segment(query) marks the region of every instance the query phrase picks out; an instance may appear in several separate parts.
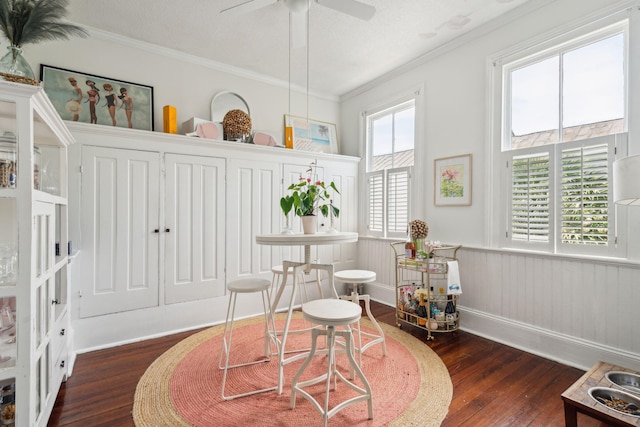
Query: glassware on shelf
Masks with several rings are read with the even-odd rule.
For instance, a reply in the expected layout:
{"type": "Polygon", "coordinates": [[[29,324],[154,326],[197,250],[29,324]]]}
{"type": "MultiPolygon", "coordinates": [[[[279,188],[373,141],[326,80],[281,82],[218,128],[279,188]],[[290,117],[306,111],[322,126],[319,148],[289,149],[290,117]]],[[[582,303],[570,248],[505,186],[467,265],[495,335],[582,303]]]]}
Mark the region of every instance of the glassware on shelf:
{"type": "MultiPolygon", "coordinates": [[[[15,314],[13,310],[15,309],[15,297],[4,297],[2,300],[2,308],[0,308],[0,333],[2,344],[15,344],[16,340],[15,314]]],[[[13,358],[3,352],[8,351],[8,347],[2,346],[3,353],[0,353],[0,365],[11,360],[13,358]]]]}
{"type": "Polygon", "coordinates": [[[9,132],[5,132],[5,134],[0,137],[0,188],[14,188],[16,184],[16,152],[15,137],[9,141],[4,137],[8,133],[14,135],[9,132]]]}
{"type": "Polygon", "coordinates": [[[4,286],[5,285],[15,284],[17,277],[17,251],[14,245],[2,244],[0,247],[0,285],[4,286]]]}
{"type": "MultiPolygon", "coordinates": [[[[0,137],[0,188],[15,188],[17,185],[17,166],[16,143],[16,135],[12,132],[5,131],[0,137]]],[[[40,190],[40,165],[41,157],[39,147],[34,147],[34,166],[33,170],[34,176],[34,188],[40,190]]]]}

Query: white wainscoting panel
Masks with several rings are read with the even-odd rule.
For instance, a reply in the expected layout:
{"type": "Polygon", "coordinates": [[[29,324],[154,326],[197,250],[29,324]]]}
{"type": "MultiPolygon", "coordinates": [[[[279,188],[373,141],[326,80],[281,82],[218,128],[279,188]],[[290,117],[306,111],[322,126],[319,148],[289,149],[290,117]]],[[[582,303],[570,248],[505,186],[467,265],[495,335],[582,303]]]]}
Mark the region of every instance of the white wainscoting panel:
{"type": "MultiPolygon", "coordinates": [[[[640,321],[640,265],[621,261],[578,258],[477,248],[463,248],[458,252],[463,293],[460,298],[461,329],[558,361],[587,370],[600,359],[632,369],[640,370],[640,335],[636,332],[640,321]]],[[[374,299],[391,305],[395,304],[395,271],[392,251],[388,240],[361,238],[358,244],[358,267],[377,272],[376,284],[367,284],[366,290],[374,299]]]]}

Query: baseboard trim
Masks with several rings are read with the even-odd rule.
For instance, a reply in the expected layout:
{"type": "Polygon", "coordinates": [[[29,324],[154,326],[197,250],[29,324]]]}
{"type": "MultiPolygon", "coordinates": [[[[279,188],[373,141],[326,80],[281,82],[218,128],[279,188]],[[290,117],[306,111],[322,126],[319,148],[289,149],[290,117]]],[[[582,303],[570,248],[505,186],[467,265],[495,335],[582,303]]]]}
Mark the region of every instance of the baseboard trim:
{"type": "MultiPolygon", "coordinates": [[[[551,360],[586,371],[599,361],[603,361],[629,369],[640,371],[640,355],[631,352],[627,352],[594,342],[573,337],[472,309],[459,305],[461,330],[551,360]]],[[[366,284],[365,291],[369,294],[372,300],[393,307],[395,303],[394,289],[377,283],[366,284]]]]}
{"type": "Polygon", "coordinates": [[[461,330],[555,361],[587,371],[600,360],[633,370],[640,371],[640,355],[616,349],[590,341],[576,338],[493,315],[459,306],[461,325],[461,330]]]}

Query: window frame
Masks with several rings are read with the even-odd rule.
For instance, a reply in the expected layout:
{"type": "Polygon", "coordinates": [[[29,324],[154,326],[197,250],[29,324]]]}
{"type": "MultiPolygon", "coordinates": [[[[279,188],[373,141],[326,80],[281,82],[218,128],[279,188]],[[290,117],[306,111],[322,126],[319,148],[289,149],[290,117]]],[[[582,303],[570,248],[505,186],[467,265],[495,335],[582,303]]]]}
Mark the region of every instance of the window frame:
{"type": "Polygon", "coordinates": [[[409,221],[414,207],[412,203],[412,196],[414,176],[414,166],[404,166],[375,171],[370,170],[373,163],[373,155],[371,133],[372,119],[407,109],[406,104],[412,103],[414,112],[414,165],[418,159],[418,153],[417,144],[419,132],[419,123],[418,119],[420,110],[422,89],[417,89],[409,93],[383,105],[362,112],[364,134],[363,138],[364,146],[364,166],[363,175],[364,179],[362,188],[366,188],[363,203],[363,210],[366,214],[365,229],[367,235],[382,238],[405,238],[406,230],[394,232],[389,230],[389,217],[388,200],[390,183],[388,178],[390,174],[407,173],[407,221],[409,221]],[[371,230],[371,217],[370,204],[371,200],[370,187],[371,178],[382,174],[383,196],[383,221],[382,230],[371,230]]]}
{"type": "MultiPolygon", "coordinates": [[[[626,42],[624,48],[624,57],[625,74],[624,78],[625,94],[624,104],[625,130],[628,122],[628,107],[629,79],[628,66],[629,50],[628,46],[629,36],[629,19],[624,19],[609,24],[599,29],[591,29],[582,34],[567,35],[568,40],[560,41],[555,44],[537,49],[533,47],[522,52],[501,58],[496,64],[501,70],[501,83],[503,95],[500,107],[502,121],[500,136],[501,142],[500,146],[502,151],[510,150],[511,134],[511,86],[507,83],[508,77],[512,71],[523,68],[555,55],[559,55],[586,46],[615,35],[622,33],[626,42]]],[[[560,138],[562,135],[562,109],[560,109],[559,120],[560,138]]],[[[561,91],[559,97],[559,104],[563,103],[561,91]]],[[[560,88],[562,88],[562,76],[560,76],[560,88]]]]}
{"type": "MultiPolygon", "coordinates": [[[[504,166],[499,171],[487,172],[493,184],[493,198],[490,209],[497,215],[489,215],[487,221],[494,244],[500,247],[579,256],[627,257],[626,248],[617,241],[617,236],[622,232],[623,223],[616,221],[617,211],[612,200],[612,165],[614,160],[624,156],[628,150],[629,102],[630,93],[629,80],[630,35],[629,30],[631,17],[628,10],[600,19],[597,23],[581,26],[558,34],[562,35],[544,37],[544,41],[531,42],[526,46],[519,46],[510,52],[498,54],[487,62],[491,83],[492,103],[490,110],[491,125],[488,139],[493,159],[490,163],[498,162],[504,166]],[[576,49],[621,33],[624,38],[624,133],[606,136],[614,140],[609,146],[608,169],[608,211],[609,244],[596,247],[585,245],[570,245],[562,243],[561,217],[562,213],[561,193],[562,163],[561,159],[562,151],[574,146],[595,145],[601,137],[528,148],[511,149],[511,97],[509,79],[512,71],[565,52],[576,49]],[[548,152],[552,174],[549,178],[550,191],[549,242],[519,242],[512,239],[511,232],[512,217],[511,210],[512,195],[511,162],[515,156],[548,152]]],[[[562,124],[562,114],[558,123],[562,124]]]]}

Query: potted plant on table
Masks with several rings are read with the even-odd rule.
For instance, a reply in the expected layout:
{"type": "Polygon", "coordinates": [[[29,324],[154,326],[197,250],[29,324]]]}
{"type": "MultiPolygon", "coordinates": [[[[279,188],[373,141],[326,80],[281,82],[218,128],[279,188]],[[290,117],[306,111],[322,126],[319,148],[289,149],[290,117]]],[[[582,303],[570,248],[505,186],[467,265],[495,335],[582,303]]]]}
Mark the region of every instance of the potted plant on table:
{"type": "Polygon", "coordinates": [[[333,181],[327,184],[323,181],[317,179],[316,170],[316,162],[314,161],[306,171],[307,177],[300,176],[298,183],[291,184],[288,188],[291,194],[280,199],[281,207],[286,216],[292,208],[295,215],[300,217],[303,225],[303,231],[306,235],[315,233],[317,218],[316,213],[318,208],[324,217],[331,215],[335,217],[339,216],[340,209],[335,206],[329,190],[332,189],[335,193],[341,194],[333,181]]]}

